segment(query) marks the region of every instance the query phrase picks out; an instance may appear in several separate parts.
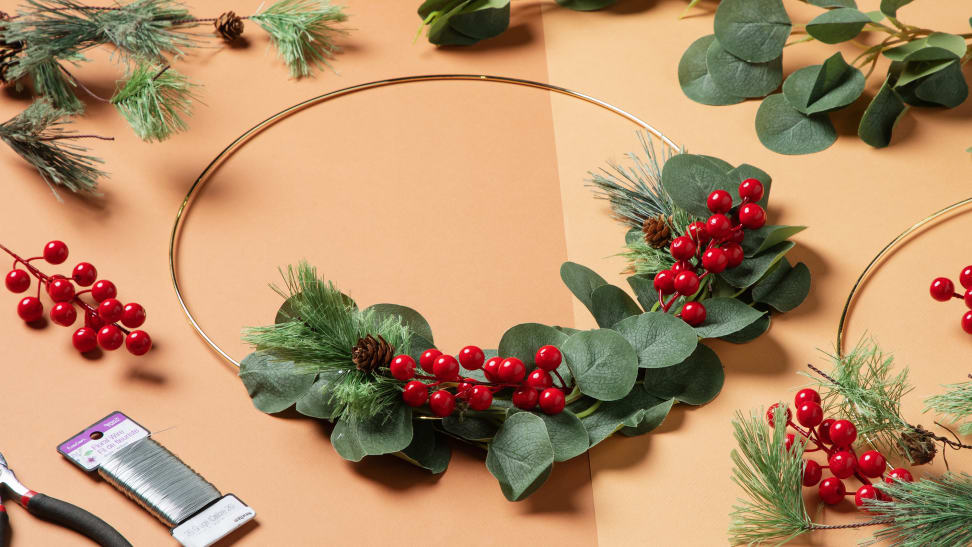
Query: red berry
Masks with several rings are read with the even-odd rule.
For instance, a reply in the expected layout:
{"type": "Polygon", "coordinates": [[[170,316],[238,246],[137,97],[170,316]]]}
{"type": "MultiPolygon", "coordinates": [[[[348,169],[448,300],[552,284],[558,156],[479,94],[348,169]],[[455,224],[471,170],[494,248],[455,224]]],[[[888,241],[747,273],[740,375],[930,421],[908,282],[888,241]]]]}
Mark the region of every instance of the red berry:
{"type": "Polygon", "coordinates": [[[72,325],[77,320],[77,312],[73,305],[65,302],[57,302],[50,311],[50,317],[53,322],[59,325],[67,327],[72,325]]]}
{"type": "Polygon", "coordinates": [[[85,326],[95,330],[96,331],[103,327],[105,323],[97,314],[96,312],[91,312],[89,311],[85,313],[85,326]]]}
{"type": "Polygon", "coordinates": [[[483,365],[485,360],[485,356],[481,348],[473,345],[469,345],[461,349],[458,356],[458,361],[463,368],[467,370],[473,370],[480,369],[483,365]]]}
{"type": "Polygon", "coordinates": [[[424,383],[414,380],[407,383],[404,387],[402,395],[403,400],[408,406],[415,407],[423,406],[428,398],[428,388],[424,383]]]}
{"type": "Polygon", "coordinates": [[[715,214],[710,216],[706,222],[706,232],[715,240],[721,240],[730,234],[732,227],[731,220],[723,214],[715,214]]]}
{"type": "Polygon", "coordinates": [[[39,299],[35,297],[25,297],[18,303],[17,312],[19,317],[26,322],[31,322],[39,320],[43,315],[44,308],[43,305],[39,299]]]}
{"type": "Polygon", "coordinates": [[[392,376],[397,379],[403,381],[412,378],[414,375],[416,364],[413,358],[407,355],[399,355],[394,357],[389,366],[392,376]]]}
{"type": "Polygon", "coordinates": [[[731,195],[727,192],[723,190],[715,190],[708,195],[707,202],[707,208],[713,213],[725,213],[729,212],[733,205],[733,201],[731,195]]]}
{"type": "Polygon", "coordinates": [[[764,188],[762,184],[758,179],[752,178],[748,178],[741,182],[738,188],[739,194],[742,199],[747,199],[751,202],[756,202],[762,199],[764,192],[764,188]]]}
{"type": "Polygon", "coordinates": [[[855,495],[855,504],[859,507],[864,506],[864,499],[876,499],[878,496],[878,492],[876,488],[871,485],[862,485],[857,491],[855,495]]]}
{"type": "Polygon", "coordinates": [[[5,278],[5,282],[7,289],[14,293],[21,293],[26,291],[30,287],[31,277],[26,270],[18,269],[14,269],[9,272],[5,278]]]}
{"type": "Polygon", "coordinates": [[[525,386],[521,386],[514,391],[512,395],[512,403],[518,408],[526,410],[530,410],[536,407],[538,400],[538,394],[535,389],[525,386]]]}
{"type": "Polygon", "coordinates": [[[90,293],[96,302],[101,302],[107,299],[117,297],[117,290],[115,286],[111,281],[105,280],[98,280],[93,286],[90,293]]]}
{"type": "Polygon", "coordinates": [[[99,317],[107,323],[113,323],[120,320],[124,311],[124,307],[120,301],[114,298],[109,298],[102,301],[99,305],[97,309],[99,317]]]}
{"type": "Polygon", "coordinates": [[[696,273],[689,270],[685,270],[678,273],[675,278],[674,283],[675,289],[678,294],[685,296],[690,296],[698,291],[700,282],[698,275],[696,273]]]}
{"type": "Polygon", "coordinates": [[[858,466],[861,472],[864,476],[873,478],[881,476],[884,472],[887,463],[885,457],[879,452],[875,450],[871,450],[862,454],[858,460],[858,466]]]}
{"type": "Polygon", "coordinates": [[[433,373],[433,364],[438,357],[442,355],[442,352],[434,348],[425,351],[420,356],[420,365],[423,370],[428,373],[433,373]]]}
{"type": "Polygon", "coordinates": [[[802,484],[806,487],[811,487],[816,485],[821,480],[822,474],[822,468],[816,461],[810,460],[805,460],[804,463],[802,478],[802,484]]]}
{"type": "Polygon", "coordinates": [[[526,374],[526,369],[521,360],[512,357],[503,360],[499,365],[497,372],[497,376],[502,383],[517,384],[523,380],[526,374]]]}
{"type": "Polygon", "coordinates": [[[972,265],[971,265],[964,268],[961,272],[959,276],[959,282],[962,287],[968,289],[972,289],[972,265]]]}
{"type": "Polygon", "coordinates": [[[823,419],[823,410],[819,404],[815,402],[806,402],[801,405],[797,406],[796,416],[799,423],[806,427],[814,427],[820,424],[823,419]]]}
{"type": "Polygon", "coordinates": [[[700,302],[687,302],[683,307],[680,316],[688,325],[695,327],[700,326],[705,321],[707,314],[706,308],[700,302]]]}
{"type": "Polygon", "coordinates": [[[837,420],[829,427],[829,437],[834,445],[839,448],[843,448],[851,446],[857,438],[857,430],[853,423],[846,420],[837,420]]]}
{"type": "Polygon", "coordinates": [[[715,274],[723,272],[727,268],[729,260],[724,250],[718,247],[714,247],[707,250],[702,257],[702,266],[708,271],[715,274]]]}
{"type": "Polygon", "coordinates": [[[930,287],[930,295],[936,300],[946,302],[954,296],[954,284],[950,279],[943,277],[935,278],[930,287]]]}
{"type": "Polygon", "coordinates": [[[547,371],[540,369],[536,369],[527,376],[525,384],[530,387],[541,390],[552,387],[553,383],[552,377],[547,371]]]}
{"type": "Polygon", "coordinates": [[[144,330],[135,330],[130,332],[126,338],[125,343],[127,350],[134,355],[139,356],[143,355],[151,349],[152,345],[151,337],[144,330]]]}
{"type": "Polygon", "coordinates": [[[762,207],[755,203],[748,203],[740,207],[738,215],[740,223],[746,228],[751,229],[758,229],[765,225],[766,219],[766,214],[762,207]]]}
{"type": "Polygon", "coordinates": [[[445,417],[451,415],[455,407],[455,398],[453,394],[445,390],[438,390],[433,393],[429,399],[429,405],[432,412],[439,417],[445,417]]]}
{"type": "Polygon", "coordinates": [[[696,221],[689,224],[686,229],[686,234],[698,244],[705,244],[711,239],[706,231],[704,222],[696,221]]]}
{"type": "Polygon", "coordinates": [[[535,355],[535,362],[538,367],[545,371],[551,371],[557,369],[562,362],[562,355],[560,351],[556,346],[550,345],[546,345],[539,348],[535,355]]]}
{"type": "MultiPolygon", "coordinates": [[[[766,413],[766,417],[768,422],[771,427],[775,427],[775,414],[776,410],[780,405],[780,403],[775,403],[769,407],[766,413]]],[[[785,407],[785,422],[788,423],[792,420],[792,415],[791,410],[787,407],[785,407]]]]}
{"type": "Polygon", "coordinates": [[[469,407],[474,410],[486,410],[492,405],[493,397],[492,393],[488,387],[480,385],[478,385],[471,388],[468,393],[468,399],[469,407]]]}
{"type": "Polygon", "coordinates": [[[117,326],[110,324],[111,325],[106,325],[99,330],[97,336],[98,344],[104,349],[109,351],[118,349],[123,343],[125,338],[122,332],[117,326]]]}
{"type": "Polygon", "coordinates": [[[504,360],[500,357],[492,357],[483,365],[483,372],[488,382],[499,382],[498,371],[499,365],[504,360]]]}
{"type": "Polygon", "coordinates": [[[435,359],[433,366],[433,373],[438,380],[443,381],[456,381],[459,377],[460,366],[456,358],[450,355],[444,354],[435,359]]]}
{"type": "Polygon", "coordinates": [[[540,393],[539,400],[539,405],[542,411],[547,414],[557,414],[563,411],[565,406],[565,395],[560,389],[551,387],[544,390],[540,393]]]}
{"type": "Polygon", "coordinates": [[[888,484],[894,484],[895,479],[905,482],[913,482],[914,480],[913,476],[907,469],[901,468],[894,468],[888,475],[885,480],[888,484]]]}
{"type": "Polygon", "coordinates": [[[854,474],[857,468],[857,460],[851,452],[842,450],[837,452],[830,456],[828,460],[831,472],[836,477],[841,479],[846,478],[854,474]]]}
{"type": "Polygon", "coordinates": [[[961,321],[961,325],[963,329],[966,333],[972,334],[972,311],[968,311],[962,316],[961,321]]]}
{"type": "Polygon", "coordinates": [[[68,280],[64,278],[56,278],[48,282],[47,289],[49,295],[54,302],[67,302],[73,299],[75,295],[75,289],[73,284],[68,280]]]}
{"type": "Polygon", "coordinates": [[[813,402],[821,405],[821,398],[819,394],[816,390],[809,388],[805,388],[797,392],[794,399],[795,404],[798,408],[803,402],[813,402]]]}
{"type": "Polygon", "coordinates": [[[672,240],[670,247],[671,255],[677,260],[687,260],[693,257],[697,250],[697,245],[689,236],[679,236],[672,240]]]}
{"type": "Polygon", "coordinates": [[[730,234],[724,241],[724,243],[731,243],[742,244],[745,238],[745,231],[741,229],[733,229],[730,234]]]}
{"type": "Polygon", "coordinates": [[[740,244],[731,242],[723,245],[721,248],[727,256],[728,261],[727,268],[734,268],[738,266],[743,262],[744,256],[744,252],[740,244]]]}
{"type": "Polygon", "coordinates": [[[972,289],[967,289],[964,295],[964,301],[967,306],[971,309],[972,309],[972,289]]]}
{"type": "Polygon", "coordinates": [[[819,496],[823,502],[829,505],[835,505],[844,499],[846,492],[843,482],[839,479],[834,477],[830,477],[820,482],[818,489],[819,496]]]}
{"type": "Polygon", "coordinates": [[[653,282],[653,286],[656,291],[660,291],[664,294],[671,294],[674,290],[674,283],[675,273],[671,270],[662,270],[655,275],[653,282]]]}
{"type": "Polygon", "coordinates": [[[786,433],[785,437],[785,441],[784,445],[786,450],[789,451],[793,445],[796,439],[795,435],[792,433],[786,433]]]}
{"type": "Polygon", "coordinates": [[[43,257],[48,263],[56,265],[64,262],[68,256],[68,249],[65,243],[54,239],[46,244],[43,251],[43,257]]]}
{"type": "Polygon", "coordinates": [[[832,444],[832,441],[830,437],[830,429],[831,425],[836,421],[829,418],[822,421],[818,430],[818,436],[821,442],[828,444],[832,444]]]}
{"type": "Polygon", "coordinates": [[[457,387],[457,395],[461,397],[467,397],[470,390],[479,383],[474,379],[470,378],[462,378],[457,387]]]}
{"type": "Polygon", "coordinates": [[[129,303],[124,306],[123,312],[121,317],[121,321],[126,327],[133,328],[141,327],[140,326],[145,323],[146,315],[145,309],[138,303],[129,303]]]}
{"type": "Polygon", "coordinates": [[[692,270],[692,266],[686,261],[676,261],[670,269],[670,271],[676,274],[682,271],[688,270],[692,270]]]}
{"type": "Polygon", "coordinates": [[[97,334],[95,330],[87,327],[83,327],[76,330],[72,337],[72,342],[74,346],[79,352],[84,353],[92,351],[97,347],[97,334]]]}
{"type": "Polygon", "coordinates": [[[86,262],[82,262],[76,265],[72,273],[72,278],[79,286],[86,287],[91,285],[97,280],[97,269],[91,264],[86,262]]]}

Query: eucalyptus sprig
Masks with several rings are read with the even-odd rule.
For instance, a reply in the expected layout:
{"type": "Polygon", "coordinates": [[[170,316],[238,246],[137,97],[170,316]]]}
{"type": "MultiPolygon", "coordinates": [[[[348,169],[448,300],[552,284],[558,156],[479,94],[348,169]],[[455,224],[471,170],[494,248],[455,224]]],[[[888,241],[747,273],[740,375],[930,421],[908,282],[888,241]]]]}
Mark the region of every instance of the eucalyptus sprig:
{"type": "Polygon", "coordinates": [[[882,58],[890,61],[882,86],[861,117],[857,135],[872,147],[888,146],[895,124],[909,106],[954,108],[966,100],[969,90],[961,68],[972,56],[968,47],[972,33],[947,33],[906,24],[899,19],[898,10],[914,0],[883,0],[880,11],[861,12],[853,0],[803,0],[827,10],[801,27],[795,28],[781,0],[722,0],[715,14],[714,32],[691,43],[678,64],[678,78],[683,91],[691,100],[709,105],[732,105],[750,98],[764,98],[755,118],[756,134],[768,149],[783,154],[804,154],[822,151],[834,143],[838,135],[828,114],[847,107],[861,96],[867,81],[882,58]],[[838,51],[820,64],[801,68],[783,79],[782,60],[784,48],[813,40],[833,44],[851,41],[863,50],[849,64],[838,51]],[[858,41],[862,33],[882,36],[878,43],[871,45],[858,41]]]}

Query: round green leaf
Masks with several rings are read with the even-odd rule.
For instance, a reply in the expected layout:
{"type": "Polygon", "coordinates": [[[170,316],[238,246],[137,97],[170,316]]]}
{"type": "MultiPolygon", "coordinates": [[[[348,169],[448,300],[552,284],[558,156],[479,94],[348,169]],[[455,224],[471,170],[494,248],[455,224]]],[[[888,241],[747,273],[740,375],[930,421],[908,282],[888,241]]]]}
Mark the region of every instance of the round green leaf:
{"type": "Polygon", "coordinates": [[[738,186],[728,174],[716,164],[703,156],[684,153],[680,153],[667,160],[662,169],[661,183],[676,204],[694,216],[706,218],[711,214],[706,205],[708,196],[713,190],[721,189],[738,198],[738,186]]]}
{"type": "Polygon", "coordinates": [[[633,348],[620,333],[607,329],[598,329],[578,333],[569,337],[562,347],[562,353],[581,393],[605,401],[610,401],[620,399],[627,395],[635,383],[638,373],[638,357],[633,348]]]}
{"type": "Polygon", "coordinates": [[[824,13],[811,20],[806,26],[807,33],[823,43],[834,44],[852,39],[858,35],[866,24],[872,20],[867,15],[853,8],[838,8],[824,13]]]}
{"type": "Polygon", "coordinates": [[[510,15],[510,0],[477,0],[468,3],[451,18],[450,25],[456,31],[464,35],[480,40],[494,37],[506,31],[509,25],[510,15]]]}
{"type": "Polygon", "coordinates": [[[881,0],[880,7],[880,11],[890,17],[897,17],[897,10],[913,1],[914,0],[881,0]]]}
{"type": "Polygon", "coordinates": [[[443,473],[448,466],[451,457],[451,450],[447,441],[444,437],[437,433],[430,421],[415,421],[413,425],[413,438],[411,443],[400,453],[406,460],[435,474],[443,473]]]}
{"type": "Polygon", "coordinates": [[[856,8],[856,4],[854,0],[808,0],[809,4],[824,8],[839,8],[843,7],[856,8]]]}
{"type": "Polygon", "coordinates": [[[747,343],[757,338],[769,330],[771,322],[771,316],[767,313],[762,316],[756,321],[743,329],[732,334],[720,337],[720,339],[731,343],[738,344],[747,343]]]}
{"type": "Polygon", "coordinates": [[[784,257],[778,265],[753,287],[752,294],[754,302],[766,304],[780,312],[787,312],[799,306],[805,299],[809,293],[811,282],[811,276],[808,268],[803,262],[792,267],[784,257]]]}
{"type": "Polygon", "coordinates": [[[408,307],[394,304],[383,303],[370,306],[364,311],[373,311],[377,317],[382,318],[391,316],[400,318],[402,322],[412,333],[421,337],[430,342],[434,342],[432,331],[429,324],[420,313],[413,309],[408,307]]]}
{"type": "Polygon", "coordinates": [[[595,289],[591,295],[592,303],[592,312],[599,326],[605,328],[613,327],[616,323],[624,318],[640,314],[642,310],[626,292],[614,285],[604,285],[595,289]]]}
{"type": "Polygon", "coordinates": [[[692,353],[698,343],[698,337],[693,328],[680,319],[659,311],[645,313],[634,317],[630,317],[618,323],[614,328],[624,337],[637,353],[639,368],[653,368],[666,367],[682,361],[692,353]]]}
{"type": "Polygon", "coordinates": [[[748,62],[733,55],[724,49],[717,40],[713,40],[707,51],[706,64],[713,80],[720,89],[732,95],[744,97],[762,97],[777,89],[782,81],[782,55],[770,61],[760,63],[748,62]]]}
{"type": "Polygon", "coordinates": [[[657,427],[668,413],[672,403],[671,399],[661,398],[649,393],[640,384],[635,386],[627,396],[620,400],[608,402],[602,402],[595,411],[581,419],[588,433],[590,446],[592,447],[610,436],[625,427],[639,428],[644,425],[657,427]]]}
{"type": "Polygon", "coordinates": [[[713,400],[719,393],[723,387],[725,376],[721,362],[715,352],[703,344],[699,344],[693,354],[679,364],[664,368],[646,370],[644,382],[645,390],[659,397],[666,398],[673,398],[678,401],[693,405],[701,405],[713,400]]]}
{"type": "Polygon", "coordinates": [[[498,425],[491,421],[486,419],[469,416],[458,416],[454,414],[442,419],[441,424],[446,431],[452,434],[467,440],[485,442],[491,440],[498,430],[498,425]]]}
{"type": "Polygon", "coordinates": [[[543,420],[534,414],[528,412],[514,413],[507,418],[489,446],[486,461],[487,468],[498,481],[505,497],[511,501],[519,501],[537,489],[547,478],[551,472],[554,459],[554,451],[543,420]]]}
{"type": "Polygon", "coordinates": [[[760,318],[764,314],[734,298],[711,298],[703,302],[706,309],[706,320],[700,325],[694,329],[700,338],[716,338],[740,331],[760,318]]]}
{"type": "Polygon", "coordinates": [[[256,352],[248,355],[241,361],[239,375],[250,396],[255,407],[266,413],[274,413],[283,411],[295,404],[313,385],[317,376],[317,371],[288,361],[277,360],[267,353],[256,352]]]}
{"type": "Polygon", "coordinates": [[[796,245],[792,242],[786,241],[775,246],[752,258],[746,258],[738,267],[725,271],[719,275],[722,280],[737,288],[746,288],[759,280],[791,249],[796,245]]]}
{"type": "Polygon", "coordinates": [[[715,14],[714,25],[715,34],[722,47],[734,55],[749,62],[767,62],[780,57],[792,25],[781,0],[722,0],[715,14]]]}
{"type": "Polygon", "coordinates": [[[746,256],[755,256],[772,247],[788,239],[807,228],[804,226],[792,226],[766,225],[758,229],[748,231],[742,245],[746,256]]]}
{"type": "Polygon", "coordinates": [[[308,389],[296,402],[296,410],[300,413],[307,416],[322,419],[331,420],[338,416],[341,409],[339,404],[333,401],[331,392],[329,387],[334,378],[337,374],[326,371],[319,374],[316,381],[308,389]]]}
{"type": "Polygon", "coordinates": [[[592,301],[591,296],[594,290],[600,286],[609,284],[603,278],[591,269],[581,265],[569,261],[563,263],[560,270],[561,278],[570,291],[593,313],[592,301]]]}
{"type": "Polygon", "coordinates": [[[824,150],[834,143],[838,135],[826,114],[806,115],[789,105],[782,94],[775,94],[764,99],[757,112],[755,123],[757,135],[764,146],[775,152],[789,155],[814,153],[824,150]]]}
{"type": "Polygon", "coordinates": [[[675,403],[675,399],[667,399],[645,409],[641,412],[634,415],[624,421],[620,433],[626,436],[636,436],[646,434],[658,428],[670,412],[672,407],[675,403]]]}
{"type": "MultiPolygon", "coordinates": [[[[548,436],[554,451],[554,462],[566,461],[586,452],[589,447],[589,439],[587,431],[579,418],[569,410],[565,410],[557,414],[551,415],[540,413],[533,413],[543,420],[547,430],[548,436]]],[[[514,408],[507,413],[510,415],[524,411],[514,408]]]]}
{"type": "Polygon", "coordinates": [[[650,310],[658,301],[658,297],[657,292],[654,288],[653,283],[653,277],[645,274],[638,274],[627,277],[627,282],[634,292],[637,298],[638,302],[644,310],[650,310]]]}
{"type": "MultiPolygon", "coordinates": [[[[952,53],[957,57],[961,57],[965,55],[967,48],[965,39],[960,36],[946,33],[939,33],[937,32],[930,35],[904,44],[900,46],[883,51],[882,54],[886,57],[894,61],[904,61],[913,53],[919,50],[931,47],[947,50],[952,53]]],[[[942,56],[941,52],[935,52],[935,56],[942,56]]]]}
{"type": "Polygon", "coordinates": [[[913,90],[914,96],[926,103],[947,108],[953,108],[964,102],[968,96],[969,91],[959,61],[955,60],[948,63],[943,70],[938,71],[923,79],[914,83],[913,90]]]}
{"type": "Polygon", "coordinates": [[[402,451],[411,443],[413,434],[411,408],[399,403],[386,412],[366,420],[350,420],[342,417],[336,424],[331,434],[331,443],[340,456],[351,461],[359,461],[365,456],[387,454],[402,451]]]}
{"type": "Polygon", "coordinates": [[[614,4],[618,0],[557,0],[557,5],[577,11],[592,11],[602,9],[614,4]]]}
{"type": "Polygon", "coordinates": [[[817,114],[843,108],[857,99],[863,91],[865,80],[863,73],[847,64],[838,51],[822,64],[806,67],[791,74],[783,84],[783,93],[787,104],[802,113],[808,115],[817,114]]]}
{"type": "Polygon", "coordinates": [[[706,35],[694,41],[683,54],[678,65],[678,77],[683,93],[692,100],[707,105],[717,106],[741,103],[745,98],[728,94],[716,85],[707,69],[706,54],[710,45],[715,39],[715,35],[706,35]]]}

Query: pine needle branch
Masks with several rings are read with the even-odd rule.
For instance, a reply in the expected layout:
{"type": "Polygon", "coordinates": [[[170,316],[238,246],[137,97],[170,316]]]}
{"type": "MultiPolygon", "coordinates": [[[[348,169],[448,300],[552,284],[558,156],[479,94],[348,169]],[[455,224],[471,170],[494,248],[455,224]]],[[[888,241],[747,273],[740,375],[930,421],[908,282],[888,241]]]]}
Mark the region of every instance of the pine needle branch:
{"type": "Polygon", "coordinates": [[[333,42],[334,37],[346,32],[333,24],[344,22],[347,18],[342,7],[332,5],[326,0],[280,0],[262,12],[248,17],[268,33],[281,58],[289,66],[292,78],[300,78],[310,76],[314,70],[330,66],[328,62],[341,48],[333,42]]]}
{"type": "Polygon", "coordinates": [[[865,508],[874,513],[874,521],[892,521],[889,526],[878,531],[866,545],[888,541],[892,547],[918,547],[930,545],[972,545],[972,476],[964,473],[947,473],[937,480],[924,479],[913,482],[897,481],[893,484],[882,484],[878,487],[892,497],[894,501],[883,501],[876,499],[865,500],[865,508]]]}
{"type": "Polygon", "coordinates": [[[193,86],[186,77],[167,66],[163,67],[153,64],[140,63],[132,70],[124,84],[116,93],[111,101],[141,139],[148,141],[163,141],[174,133],[187,130],[188,125],[184,118],[190,116],[192,101],[197,98],[192,94],[193,86]]]}
{"type": "Polygon", "coordinates": [[[47,101],[41,100],[34,103],[19,115],[0,125],[0,138],[27,162],[36,168],[57,197],[57,186],[64,187],[73,192],[96,194],[98,179],[106,174],[93,165],[102,161],[85,154],[87,149],[72,142],[70,140],[90,137],[112,140],[108,138],[89,135],[80,135],[65,130],[67,113],[55,108],[47,101]]]}
{"type": "Polygon", "coordinates": [[[931,397],[925,401],[926,405],[925,412],[932,410],[941,415],[945,416],[953,423],[960,423],[958,430],[960,434],[965,435],[972,434],[972,380],[965,382],[943,386],[948,390],[941,394],[931,397]]]}

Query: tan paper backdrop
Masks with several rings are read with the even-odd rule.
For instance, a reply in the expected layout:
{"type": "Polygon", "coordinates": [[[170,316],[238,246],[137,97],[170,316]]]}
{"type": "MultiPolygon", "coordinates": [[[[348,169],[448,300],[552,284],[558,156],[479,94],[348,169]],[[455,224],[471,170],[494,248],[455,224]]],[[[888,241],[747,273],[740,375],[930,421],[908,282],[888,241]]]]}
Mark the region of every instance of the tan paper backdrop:
{"type": "MultiPolygon", "coordinates": [[[[806,362],[825,363],[845,294],[872,254],[908,224],[969,194],[972,102],[950,112],[924,110],[907,114],[892,148],[876,151],[856,140],[852,121],[837,120],[842,139],[823,154],[783,157],[763,149],[753,131],[756,102],[716,109],[691,102],[678,89],[674,67],[688,43],[711,30],[711,3],[679,22],[684,2],[624,0],[602,13],[576,13],[547,2],[513,2],[511,29],[503,37],[471,48],[437,50],[421,40],[413,45],[417,3],[348,1],[353,31],[332,71],[302,82],[290,82],[259,29],[248,23],[249,47],[204,49],[177,67],[205,86],[189,132],[162,144],[141,144],[111,108],[93,101],[78,129],[116,136],[116,142],[91,144],[113,173],[101,202],[57,201],[31,171],[3,147],[5,210],[1,242],[28,255],[50,238],[65,240],[75,260],[88,259],[119,286],[121,298],[145,304],[156,349],[144,359],[118,353],[87,361],[72,351],[69,329],[25,327],[15,316],[16,296],[5,294],[0,337],[6,358],[0,378],[5,404],[0,449],[27,485],[86,506],[118,527],[136,546],[171,543],[163,526],[103,482],[88,479],[55,452],[56,444],[111,410],[123,410],[153,430],[167,430],[156,437],[225,492],[234,492],[258,511],[257,523],[234,538],[240,545],[465,544],[663,545],[724,545],[730,507],[739,490],[729,481],[730,414],[793,395],[806,362]],[[608,440],[587,455],[558,466],[547,485],[524,503],[506,503],[475,450],[456,446],[450,469],[438,480],[390,457],[350,465],[332,452],[325,427],[295,416],[269,417],[254,409],[235,375],[190,331],[168,281],[166,249],[172,219],[185,191],[209,160],[242,131],[285,106],[338,87],[395,76],[460,72],[524,77],[577,89],[628,109],[693,151],[760,166],[774,176],[771,222],[810,225],[793,253],[814,271],[813,293],[801,309],[778,319],[768,335],[746,346],[716,345],[728,375],[723,395],[704,408],[675,410],[659,431],[645,437],[608,440]]],[[[440,347],[453,348],[469,343],[494,347],[504,328],[525,321],[588,326],[593,323],[558,282],[557,267],[568,258],[591,266],[620,282],[622,231],[583,185],[586,172],[637,148],[632,125],[585,103],[535,90],[478,82],[440,82],[374,90],[314,107],[273,127],[230,159],[200,198],[185,227],[181,272],[189,301],[212,336],[238,358],[246,351],[237,340],[240,327],[270,321],[278,301],[265,284],[276,279],[275,267],[306,258],[363,304],[389,301],[417,307],[430,319],[440,347]]],[[[931,302],[924,288],[934,275],[953,275],[972,260],[968,238],[972,215],[964,214],[929,230],[907,245],[868,283],[851,319],[850,340],[869,332],[912,368],[916,387],[904,410],[916,417],[924,397],[965,376],[972,341],[957,328],[962,305],[931,302]]],[[[85,540],[10,508],[15,545],[86,545],[85,540]]],[[[938,13],[912,6],[902,12],[918,24],[959,32],[967,30],[958,5],[938,13]]],[[[95,51],[96,62],[78,71],[90,88],[109,96],[119,72],[95,51]]],[[[199,16],[253,12],[258,0],[190,2],[199,16]]],[[[787,49],[786,71],[821,60],[831,49],[810,45],[787,49]]],[[[7,89],[0,106],[6,118],[24,108],[29,100],[7,89]]],[[[865,534],[842,532],[808,538],[818,544],[849,544],[865,534]]],[[[858,515],[842,507],[815,516],[821,522],[844,522],[858,515]]],[[[972,458],[951,456],[952,466],[969,468],[972,458]]]]}

